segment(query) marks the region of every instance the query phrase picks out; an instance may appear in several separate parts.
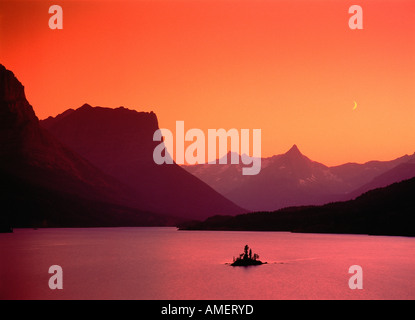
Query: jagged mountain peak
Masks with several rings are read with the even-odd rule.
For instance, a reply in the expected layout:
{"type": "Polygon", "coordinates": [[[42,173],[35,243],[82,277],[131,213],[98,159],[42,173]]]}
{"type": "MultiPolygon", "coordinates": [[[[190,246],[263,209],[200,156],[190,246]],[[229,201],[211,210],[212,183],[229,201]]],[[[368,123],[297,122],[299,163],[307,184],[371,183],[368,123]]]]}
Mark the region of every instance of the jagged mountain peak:
{"type": "Polygon", "coordinates": [[[285,154],[285,155],[290,156],[296,156],[298,157],[303,156],[303,155],[296,144],[294,144],[285,154]]]}
{"type": "Polygon", "coordinates": [[[86,103],[85,103],[79,108],[77,109],[80,110],[85,109],[89,109],[93,108],[90,104],[86,103]]]}

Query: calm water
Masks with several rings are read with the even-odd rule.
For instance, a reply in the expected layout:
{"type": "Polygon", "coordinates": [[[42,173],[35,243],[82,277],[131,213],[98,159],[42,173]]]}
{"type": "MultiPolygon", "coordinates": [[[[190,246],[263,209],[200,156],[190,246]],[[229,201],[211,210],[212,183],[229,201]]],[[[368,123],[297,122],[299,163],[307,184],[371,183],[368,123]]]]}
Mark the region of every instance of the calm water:
{"type": "Polygon", "coordinates": [[[5,299],[316,299],[415,299],[415,239],[402,237],[381,237],[357,235],[335,235],[297,234],[274,232],[250,232],[178,231],[174,228],[99,228],[95,229],[20,229],[11,234],[0,234],[0,298],[5,299]],[[268,261],[266,265],[250,267],[232,267],[227,264],[242,251],[245,244],[249,245],[262,261],[268,261]],[[48,286],[49,277],[48,270],[51,265],[60,265],[63,270],[63,290],[50,290],[48,286]],[[347,272],[351,265],[360,265],[363,269],[363,290],[351,290],[347,284],[352,275],[347,272]]]}

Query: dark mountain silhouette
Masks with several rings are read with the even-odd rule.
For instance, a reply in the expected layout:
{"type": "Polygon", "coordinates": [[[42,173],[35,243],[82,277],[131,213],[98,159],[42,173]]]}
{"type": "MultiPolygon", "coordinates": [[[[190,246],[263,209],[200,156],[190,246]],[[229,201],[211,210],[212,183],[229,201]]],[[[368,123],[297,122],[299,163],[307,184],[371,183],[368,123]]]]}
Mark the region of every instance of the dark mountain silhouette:
{"type": "Polygon", "coordinates": [[[58,122],[75,111],[74,109],[69,109],[67,110],[55,117],[49,116],[47,119],[41,120],[43,128],[44,127],[51,127],[54,123],[58,122]]]}
{"type": "MultiPolygon", "coordinates": [[[[360,194],[358,189],[369,183],[376,177],[383,174],[399,165],[414,160],[415,155],[402,157],[391,161],[373,161],[362,164],[349,163],[340,166],[330,167],[311,160],[302,154],[295,144],[287,153],[261,159],[261,170],[259,174],[254,176],[243,176],[241,171],[243,164],[233,165],[228,161],[228,165],[210,164],[205,164],[190,166],[182,166],[188,171],[198,177],[237,204],[253,211],[271,211],[289,206],[312,205],[320,205],[335,201],[352,199],[369,189],[362,189],[360,194]]],[[[388,184],[414,177],[407,170],[406,174],[399,174],[395,176],[391,173],[388,180],[388,184]]],[[[373,187],[385,186],[374,183],[373,187]]]]}
{"type": "Polygon", "coordinates": [[[408,162],[400,164],[388,171],[378,176],[373,179],[368,183],[362,186],[356,190],[347,195],[347,198],[354,198],[368,191],[379,188],[385,187],[394,183],[409,179],[415,177],[415,161],[411,160],[408,162]]]}
{"type": "Polygon", "coordinates": [[[200,219],[216,214],[238,214],[246,211],[236,205],[176,164],[169,164],[157,165],[153,159],[153,150],[160,143],[153,140],[153,134],[158,128],[157,116],[152,112],[139,112],[122,107],[114,109],[99,107],[93,107],[86,104],[76,110],[70,110],[54,118],[49,118],[40,122],[44,127],[67,146],[85,158],[104,172],[116,178],[134,189],[150,210],[192,219],[200,219]]]}
{"type": "Polygon", "coordinates": [[[283,209],[273,212],[265,212],[251,213],[234,216],[216,216],[209,218],[203,222],[194,222],[180,225],[181,230],[230,230],[275,231],[305,232],[316,233],[341,233],[360,234],[406,236],[415,236],[415,199],[414,195],[415,185],[415,177],[383,188],[372,190],[360,196],[354,200],[332,203],[321,206],[293,207],[283,209]]]}
{"type": "Polygon", "coordinates": [[[0,145],[1,207],[0,224],[18,227],[43,226],[110,226],[141,225],[163,225],[175,223],[178,219],[158,214],[153,214],[140,208],[141,199],[135,197],[131,188],[106,174],[86,160],[63,145],[40,126],[32,107],[26,99],[23,87],[11,71],[0,65],[0,145]]]}
{"type": "MultiPolygon", "coordinates": [[[[368,183],[378,176],[392,169],[401,164],[414,161],[415,159],[415,153],[412,155],[406,155],[390,161],[370,161],[362,164],[352,163],[347,163],[342,165],[330,167],[330,171],[336,176],[340,177],[343,182],[345,186],[346,193],[351,193],[362,186],[368,183]]],[[[400,177],[397,177],[397,180],[391,180],[389,184],[395,182],[401,181],[400,177]]]]}

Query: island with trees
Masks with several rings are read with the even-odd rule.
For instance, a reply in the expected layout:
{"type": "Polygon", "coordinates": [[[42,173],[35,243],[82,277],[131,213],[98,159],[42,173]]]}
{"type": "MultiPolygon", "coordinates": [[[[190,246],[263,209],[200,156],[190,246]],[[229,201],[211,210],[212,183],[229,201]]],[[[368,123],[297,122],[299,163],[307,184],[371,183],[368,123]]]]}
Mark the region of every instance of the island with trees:
{"type": "Polygon", "coordinates": [[[230,266],[244,266],[261,265],[265,263],[267,263],[259,260],[259,255],[255,253],[253,255],[252,253],[252,249],[250,249],[248,245],[245,245],[244,250],[245,251],[238,256],[240,257],[233,258],[233,262],[230,266]]]}

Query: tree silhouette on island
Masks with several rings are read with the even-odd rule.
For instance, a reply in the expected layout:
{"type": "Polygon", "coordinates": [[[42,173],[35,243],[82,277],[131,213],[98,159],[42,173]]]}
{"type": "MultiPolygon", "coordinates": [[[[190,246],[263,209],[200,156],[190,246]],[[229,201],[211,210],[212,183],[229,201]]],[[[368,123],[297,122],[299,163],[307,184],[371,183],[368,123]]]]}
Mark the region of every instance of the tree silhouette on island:
{"type": "Polygon", "coordinates": [[[266,263],[259,260],[259,255],[255,253],[252,256],[252,249],[250,249],[248,245],[245,245],[244,250],[244,252],[240,254],[238,258],[233,257],[233,262],[230,266],[243,266],[260,265],[266,263]]]}

